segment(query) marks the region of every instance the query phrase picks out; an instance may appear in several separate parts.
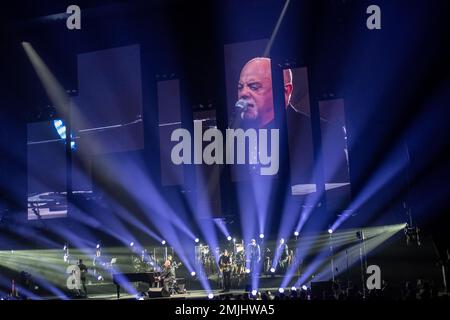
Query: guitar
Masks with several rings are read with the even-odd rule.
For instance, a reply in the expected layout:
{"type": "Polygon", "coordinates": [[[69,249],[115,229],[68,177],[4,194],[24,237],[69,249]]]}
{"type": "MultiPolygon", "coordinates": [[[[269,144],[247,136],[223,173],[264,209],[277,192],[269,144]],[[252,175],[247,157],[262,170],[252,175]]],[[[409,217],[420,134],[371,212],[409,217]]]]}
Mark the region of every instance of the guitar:
{"type": "Polygon", "coordinates": [[[229,263],[225,263],[227,264],[222,263],[219,265],[219,269],[221,273],[226,272],[230,272],[232,268],[232,266],[231,262],[229,263]]]}

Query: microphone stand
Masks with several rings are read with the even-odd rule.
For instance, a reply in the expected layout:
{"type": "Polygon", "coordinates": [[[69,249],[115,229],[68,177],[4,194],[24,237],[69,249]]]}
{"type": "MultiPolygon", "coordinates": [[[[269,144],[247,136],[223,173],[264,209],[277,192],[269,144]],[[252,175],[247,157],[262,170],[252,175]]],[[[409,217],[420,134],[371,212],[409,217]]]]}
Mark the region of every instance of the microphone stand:
{"type": "Polygon", "coordinates": [[[230,130],[231,129],[235,129],[239,127],[242,120],[242,113],[246,111],[247,107],[247,103],[248,102],[243,99],[239,99],[236,103],[233,110],[232,119],[229,125],[230,130]]]}
{"type": "Polygon", "coordinates": [[[363,296],[364,300],[366,296],[366,291],[365,274],[365,270],[367,270],[366,252],[365,245],[365,238],[363,229],[361,229],[360,234],[360,256],[361,272],[362,286],[363,296]]]}
{"type": "Polygon", "coordinates": [[[332,278],[333,284],[335,281],[334,264],[334,257],[332,241],[332,235],[330,232],[330,246],[331,260],[331,264],[332,278]]]}
{"type": "Polygon", "coordinates": [[[349,283],[349,264],[348,251],[347,249],[345,250],[347,263],[346,269],[347,285],[347,291],[348,293],[349,283]]]}

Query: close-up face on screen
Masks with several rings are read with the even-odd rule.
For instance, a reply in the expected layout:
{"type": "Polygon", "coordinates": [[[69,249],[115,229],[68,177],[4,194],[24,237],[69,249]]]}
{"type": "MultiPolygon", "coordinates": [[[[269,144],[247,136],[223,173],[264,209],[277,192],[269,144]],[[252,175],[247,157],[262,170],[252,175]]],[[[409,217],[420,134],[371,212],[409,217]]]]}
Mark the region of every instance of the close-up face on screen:
{"type": "Polygon", "coordinates": [[[213,1],[109,0],[43,1],[19,0],[3,3],[0,20],[0,311],[4,300],[50,300],[109,301],[100,310],[112,310],[118,300],[148,300],[143,314],[163,313],[162,319],[172,318],[258,315],[277,320],[303,314],[305,310],[338,312],[341,305],[347,314],[356,314],[351,303],[391,301],[435,301],[448,299],[448,198],[448,136],[449,102],[448,38],[447,0],[381,1],[374,3],[352,0],[235,0],[213,1]],[[320,308],[323,302],[333,301],[333,308],[320,308]]]}
{"type": "Polygon", "coordinates": [[[237,87],[237,94],[238,102],[244,104],[244,109],[241,113],[241,117],[243,121],[243,126],[250,126],[259,128],[263,128],[271,125],[274,120],[274,111],[272,85],[270,58],[253,58],[247,62],[241,70],[237,87]]]}

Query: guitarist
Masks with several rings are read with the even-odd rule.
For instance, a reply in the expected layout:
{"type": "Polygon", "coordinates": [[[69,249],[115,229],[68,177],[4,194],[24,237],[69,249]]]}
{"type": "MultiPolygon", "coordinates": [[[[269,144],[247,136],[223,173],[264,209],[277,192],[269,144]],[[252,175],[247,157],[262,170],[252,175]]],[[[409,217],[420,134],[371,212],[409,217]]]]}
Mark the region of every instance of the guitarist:
{"type": "Polygon", "coordinates": [[[225,249],[222,255],[220,256],[219,261],[219,268],[223,275],[223,285],[224,289],[223,292],[229,292],[231,287],[231,275],[232,261],[231,257],[228,252],[229,251],[225,249]]]}
{"type": "Polygon", "coordinates": [[[289,251],[288,246],[285,242],[284,238],[280,239],[278,249],[279,258],[278,265],[279,272],[283,273],[286,272],[290,255],[289,256],[289,251]]]}

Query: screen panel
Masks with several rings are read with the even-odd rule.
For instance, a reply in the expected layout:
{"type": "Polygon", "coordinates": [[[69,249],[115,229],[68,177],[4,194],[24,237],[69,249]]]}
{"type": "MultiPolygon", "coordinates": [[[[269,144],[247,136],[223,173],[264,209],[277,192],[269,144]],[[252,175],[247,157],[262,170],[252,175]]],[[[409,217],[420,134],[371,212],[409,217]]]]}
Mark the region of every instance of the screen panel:
{"type": "MultiPolygon", "coordinates": [[[[209,164],[202,163],[202,164],[195,165],[196,183],[197,212],[203,217],[218,217],[222,216],[221,207],[221,185],[220,181],[223,165],[215,163],[209,164]]],[[[202,122],[202,133],[209,129],[217,129],[216,116],[216,111],[212,110],[204,111],[194,112],[194,123],[202,122]]],[[[205,150],[205,148],[210,142],[203,141],[202,146],[202,150],[205,150]]]]}
{"type": "Polygon", "coordinates": [[[142,95],[140,49],[139,45],[127,46],[92,52],[85,53],[78,55],[78,75],[79,95],[75,99],[76,106],[72,118],[73,128],[81,138],[89,139],[91,146],[90,152],[94,154],[138,150],[144,148],[144,140],[142,120],[142,95]]]}
{"type": "MultiPolygon", "coordinates": [[[[271,153],[274,144],[279,142],[272,138],[272,129],[277,129],[273,96],[271,65],[270,58],[262,57],[268,43],[267,39],[224,45],[226,84],[228,120],[228,127],[236,131],[240,129],[245,130],[245,146],[239,148],[235,143],[234,150],[227,150],[228,152],[232,151],[234,155],[234,161],[231,171],[231,181],[248,181],[251,176],[268,175],[276,175],[278,167],[269,173],[263,173],[262,166],[270,167],[272,163],[264,165],[261,160],[261,143],[266,146],[269,156],[279,156],[271,153]],[[245,163],[238,163],[237,156],[240,152],[245,152],[245,163]],[[267,137],[261,136],[261,131],[267,131],[267,137]]],[[[278,152],[278,148],[273,148],[274,153],[278,152]]]]}
{"type": "Polygon", "coordinates": [[[44,122],[29,123],[27,126],[27,169],[28,177],[27,208],[28,220],[55,218],[67,216],[67,199],[66,148],[65,139],[61,138],[52,120],[44,122]]]}
{"type": "Polygon", "coordinates": [[[319,101],[319,108],[321,120],[321,140],[324,168],[325,187],[327,202],[327,209],[332,212],[338,213],[346,209],[350,201],[350,182],[346,125],[345,120],[345,105],[343,99],[331,99],[333,100],[319,101]]]}
{"type": "Polygon", "coordinates": [[[183,165],[177,165],[172,162],[171,157],[172,148],[178,143],[171,141],[172,132],[177,129],[181,128],[181,111],[180,82],[176,79],[172,80],[160,81],[157,84],[159,120],[160,157],[161,179],[161,184],[164,186],[183,185],[184,181],[184,174],[183,165]]]}
{"type": "Polygon", "coordinates": [[[286,120],[288,136],[288,143],[290,164],[291,192],[293,196],[304,196],[313,193],[317,191],[314,162],[314,155],[310,106],[308,76],[306,67],[290,69],[283,69],[285,89],[291,82],[291,95],[286,97],[286,120]]]}

